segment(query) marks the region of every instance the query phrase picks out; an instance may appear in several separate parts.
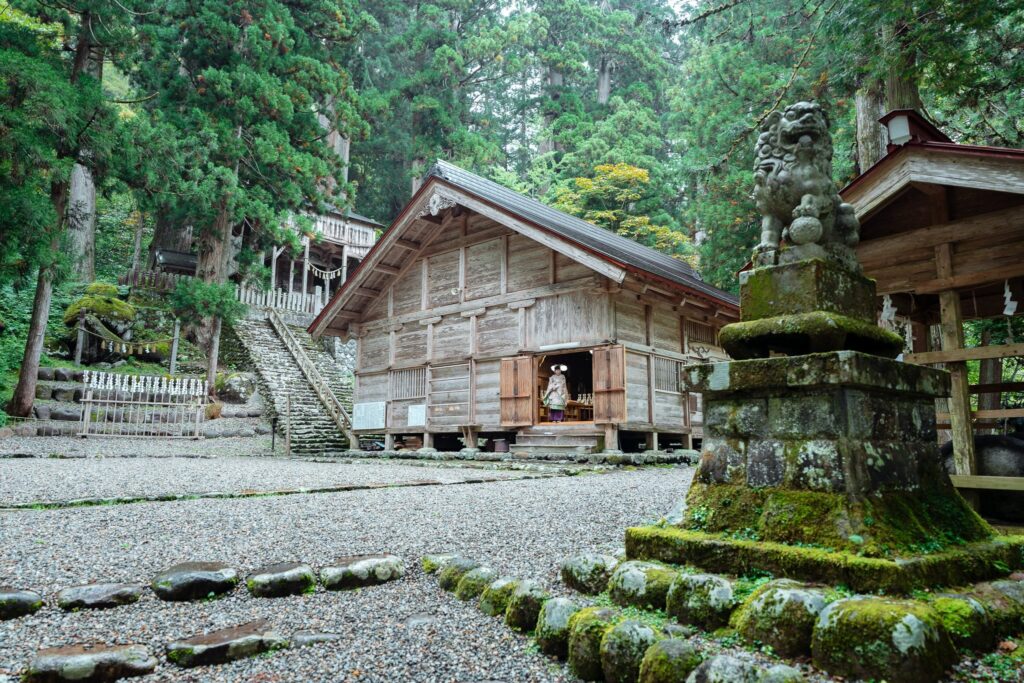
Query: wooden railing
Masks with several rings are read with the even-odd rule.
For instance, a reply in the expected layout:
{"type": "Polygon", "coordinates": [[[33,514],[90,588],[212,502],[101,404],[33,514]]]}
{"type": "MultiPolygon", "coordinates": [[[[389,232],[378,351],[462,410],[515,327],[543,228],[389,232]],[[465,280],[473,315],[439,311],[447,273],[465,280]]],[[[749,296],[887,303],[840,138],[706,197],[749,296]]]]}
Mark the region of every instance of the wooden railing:
{"type": "Polygon", "coordinates": [[[351,418],[338,398],[303,348],[287,326],[282,320],[276,310],[270,308],[267,313],[267,317],[275,331],[284,343],[300,368],[329,414],[340,430],[349,439],[349,448],[357,448],[359,443],[352,431],[352,423],[351,418]]]}
{"type": "Polygon", "coordinates": [[[316,315],[321,311],[324,305],[324,298],[320,286],[315,286],[313,292],[304,295],[300,292],[289,292],[277,289],[265,290],[241,285],[236,288],[238,300],[251,307],[306,313],[316,315]]]}
{"type": "Polygon", "coordinates": [[[346,221],[327,216],[318,216],[315,221],[315,230],[330,241],[347,244],[353,247],[371,247],[375,241],[375,231],[371,228],[355,225],[346,221]]]}
{"type": "Polygon", "coordinates": [[[178,283],[192,276],[149,270],[133,270],[118,278],[119,285],[165,293],[175,290],[178,283]]]}

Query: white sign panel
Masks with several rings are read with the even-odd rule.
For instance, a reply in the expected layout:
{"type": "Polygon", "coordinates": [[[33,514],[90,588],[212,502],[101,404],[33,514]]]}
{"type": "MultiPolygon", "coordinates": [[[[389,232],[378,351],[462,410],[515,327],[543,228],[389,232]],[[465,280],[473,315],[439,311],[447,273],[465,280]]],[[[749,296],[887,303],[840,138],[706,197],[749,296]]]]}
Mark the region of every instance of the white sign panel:
{"type": "Polygon", "coordinates": [[[426,418],[426,408],[425,404],[417,404],[408,406],[407,426],[411,427],[416,426],[425,426],[426,418]]]}
{"type": "Polygon", "coordinates": [[[353,406],[353,430],[380,429],[385,428],[386,402],[369,402],[365,403],[358,403],[353,406]]]}

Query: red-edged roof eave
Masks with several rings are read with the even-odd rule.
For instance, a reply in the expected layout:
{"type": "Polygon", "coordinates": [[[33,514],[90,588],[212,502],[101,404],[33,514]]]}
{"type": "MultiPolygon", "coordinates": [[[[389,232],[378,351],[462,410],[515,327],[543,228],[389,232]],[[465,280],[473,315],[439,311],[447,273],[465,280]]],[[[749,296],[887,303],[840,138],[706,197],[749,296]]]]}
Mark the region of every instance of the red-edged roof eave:
{"type": "MultiPolygon", "coordinates": [[[[569,243],[607,262],[634,274],[650,278],[679,290],[695,298],[699,298],[739,311],[738,304],[728,300],[715,298],[704,292],[692,289],[683,284],[619,261],[533,221],[518,215],[519,220],[569,243]]],[[[467,190],[436,176],[429,176],[414,196],[409,201],[398,216],[385,231],[350,276],[336,292],[306,330],[311,334],[332,307],[335,301],[344,294],[364,266],[381,246],[386,236],[401,222],[422,193],[434,183],[439,183],[463,193],[470,194],[467,190]]],[[[506,209],[497,205],[485,198],[474,194],[475,199],[503,213],[507,213],[506,209]]]]}
{"type": "Polygon", "coordinates": [[[853,180],[839,192],[841,196],[860,184],[867,178],[876,175],[879,169],[909,150],[915,150],[934,151],[958,155],[978,157],[1018,159],[1024,161],[1024,149],[1019,149],[987,146],[967,145],[950,142],[927,141],[929,142],[909,142],[883,157],[866,171],[853,180]]]}

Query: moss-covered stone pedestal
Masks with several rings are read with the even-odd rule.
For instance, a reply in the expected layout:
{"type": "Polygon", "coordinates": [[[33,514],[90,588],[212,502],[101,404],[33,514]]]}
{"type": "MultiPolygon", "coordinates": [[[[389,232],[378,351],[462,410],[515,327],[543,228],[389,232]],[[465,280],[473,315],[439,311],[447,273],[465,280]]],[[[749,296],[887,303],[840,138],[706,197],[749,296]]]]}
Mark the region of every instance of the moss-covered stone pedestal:
{"type": "Polygon", "coordinates": [[[707,364],[684,369],[687,388],[703,393],[705,405],[705,437],[699,469],[688,497],[686,515],[678,527],[629,529],[626,542],[629,557],[696,565],[707,570],[743,574],[762,569],[776,576],[845,584],[858,591],[908,591],[918,587],[959,584],[986,579],[1024,563],[1024,538],[995,540],[992,530],[960,497],[941,468],[936,439],[934,399],[948,393],[947,373],[853,351],[837,352],[707,364]]]}

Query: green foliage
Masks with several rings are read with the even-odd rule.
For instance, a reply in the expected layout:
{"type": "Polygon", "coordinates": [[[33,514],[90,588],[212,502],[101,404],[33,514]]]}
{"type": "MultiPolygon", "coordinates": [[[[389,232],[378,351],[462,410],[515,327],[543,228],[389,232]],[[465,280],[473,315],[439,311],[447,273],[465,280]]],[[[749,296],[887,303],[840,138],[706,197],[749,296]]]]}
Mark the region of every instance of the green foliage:
{"type": "Polygon", "coordinates": [[[230,325],[245,313],[245,305],[237,300],[234,285],[230,283],[208,283],[196,278],[188,278],[180,281],[170,296],[170,302],[173,310],[178,317],[187,319],[196,318],[220,318],[224,324],[230,325]]]}

